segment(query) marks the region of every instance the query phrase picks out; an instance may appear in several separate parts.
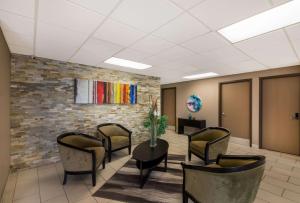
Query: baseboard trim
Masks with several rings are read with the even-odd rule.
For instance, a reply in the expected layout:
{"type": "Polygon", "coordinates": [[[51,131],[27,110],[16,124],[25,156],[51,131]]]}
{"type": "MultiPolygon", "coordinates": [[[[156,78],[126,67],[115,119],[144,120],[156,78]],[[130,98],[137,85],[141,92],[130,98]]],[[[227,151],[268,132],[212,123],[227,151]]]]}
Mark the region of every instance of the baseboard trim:
{"type": "Polygon", "coordinates": [[[232,143],[239,144],[245,146],[250,146],[250,141],[251,140],[242,138],[234,137],[230,137],[230,142],[232,143]]]}

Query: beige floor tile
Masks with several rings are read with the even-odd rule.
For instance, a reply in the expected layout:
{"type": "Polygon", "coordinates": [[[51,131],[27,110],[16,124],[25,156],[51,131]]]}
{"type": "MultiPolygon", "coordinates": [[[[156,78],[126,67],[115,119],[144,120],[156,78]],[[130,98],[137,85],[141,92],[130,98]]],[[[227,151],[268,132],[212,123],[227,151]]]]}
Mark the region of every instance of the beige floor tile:
{"type": "Polygon", "coordinates": [[[108,180],[115,174],[116,170],[109,165],[107,165],[105,169],[100,170],[99,173],[105,180],[108,180]]]}
{"type": "Polygon", "coordinates": [[[292,177],[290,177],[288,181],[289,182],[294,184],[300,186],[300,178],[292,177]]]}
{"type": "Polygon", "coordinates": [[[23,180],[23,181],[19,179],[19,176],[16,185],[15,191],[14,200],[20,199],[28,196],[37,195],[39,194],[39,188],[38,181],[30,178],[30,179],[23,180]]]}
{"type": "Polygon", "coordinates": [[[78,202],[79,201],[90,196],[90,193],[86,185],[82,183],[80,184],[81,183],[72,182],[68,182],[64,187],[64,189],[67,195],[67,197],[70,203],[78,202]]]}
{"type": "Polygon", "coordinates": [[[15,189],[17,181],[17,178],[18,174],[16,173],[10,173],[8,177],[8,178],[5,188],[3,192],[2,198],[0,202],[3,203],[9,203],[13,202],[15,189]]]}
{"type": "Polygon", "coordinates": [[[274,193],[267,192],[269,191],[259,190],[257,195],[257,199],[258,198],[262,200],[264,200],[271,203],[293,203],[293,202],[289,200],[273,194],[274,193]]]}
{"type": "Polygon", "coordinates": [[[57,173],[57,171],[55,165],[50,165],[52,166],[38,168],[38,173],[40,189],[40,194],[42,202],[53,198],[61,195],[65,194],[61,182],[57,173]]]}
{"type": "Polygon", "coordinates": [[[37,195],[27,196],[25,197],[14,201],[14,203],[40,203],[40,201],[41,203],[40,198],[38,194],[37,195]]]}
{"type": "Polygon", "coordinates": [[[276,195],[281,196],[284,190],[284,188],[280,187],[267,183],[266,184],[263,180],[260,185],[260,188],[264,190],[272,193],[276,195]]]}
{"type": "Polygon", "coordinates": [[[41,203],[68,203],[68,200],[65,194],[60,196],[59,196],[48,200],[44,202],[41,203]]]}
{"type": "Polygon", "coordinates": [[[265,170],[264,174],[276,179],[283,181],[287,181],[290,176],[279,173],[274,171],[266,170],[265,170]]]}
{"type": "Polygon", "coordinates": [[[258,198],[257,197],[253,203],[270,203],[270,202],[263,200],[262,200],[258,198]]]}
{"type": "Polygon", "coordinates": [[[75,203],[97,203],[97,202],[93,197],[89,196],[89,197],[83,199],[75,203]]]}
{"type": "Polygon", "coordinates": [[[285,189],[289,189],[287,190],[293,191],[297,193],[300,193],[300,186],[295,185],[288,182],[284,182],[284,181],[277,180],[268,176],[266,176],[263,180],[263,182],[270,183],[268,184],[274,185],[279,187],[283,187],[285,189]]]}
{"type": "Polygon", "coordinates": [[[298,203],[300,203],[300,194],[298,193],[297,193],[290,191],[286,190],[283,195],[283,197],[298,203]]]}
{"type": "Polygon", "coordinates": [[[121,201],[116,201],[108,199],[101,198],[95,197],[96,201],[99,203],[125,203],[121,201]]]}

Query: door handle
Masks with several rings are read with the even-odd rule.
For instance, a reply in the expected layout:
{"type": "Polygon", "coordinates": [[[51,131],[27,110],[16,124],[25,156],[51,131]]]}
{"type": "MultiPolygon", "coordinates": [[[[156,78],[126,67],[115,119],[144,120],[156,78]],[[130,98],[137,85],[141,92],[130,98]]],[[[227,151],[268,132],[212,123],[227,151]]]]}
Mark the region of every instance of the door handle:
{"type": "Polygon", "coordinates": [[[222,111],[221,116],[225,117],[225,113],[223,112],[222,111]]]}
{"type": "Polygon", "coordinates": [[[295,113],[290,117],[294,120],[300,120],[300,113],[299,112],[295,112],[297,113],[295,113]]]}

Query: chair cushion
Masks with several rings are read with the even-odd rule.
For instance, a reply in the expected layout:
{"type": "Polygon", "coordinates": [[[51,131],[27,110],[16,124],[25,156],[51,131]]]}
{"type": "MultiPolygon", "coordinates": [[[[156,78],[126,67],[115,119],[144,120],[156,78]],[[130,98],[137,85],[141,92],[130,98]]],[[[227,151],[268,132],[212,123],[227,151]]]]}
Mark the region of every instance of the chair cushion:
{"type": "Polygon", "coordinates": [[[106,136],[128,136],[129,134],[129,133],[120,127],[116,125],[106,125],[108,126],[103,126],[99,128],[106,136]]]}
{"type": "Polygon", "coordinates": [[[215,164],[210,164],[206,165],[206,167],[215,168],[221,168],[221,166],[217,164],[213,163],[215,164]]]}
{"type": "Polygon", "coordinates": [[[86,147],[85,149],[89,150],[93,150],[95,151],[96,159],[96,166],[98,167],[102,162],[105,155],[105,151],[104,147],[86,147]]]}
{"type": "Polygon", "coordinates": [[[246,165],[256,162],[256,160],[248,159],[250,160],[234,159],[220,159],[218,164],[222,167],[237,167],[246,165]]]}
{"type": "Polygon", "coordinates": [[[207,141],[191,141],[190,144],[190,148],[192,152],[200,156],[204,157],[205,152],[205,148],[207,141]]]}
{"type": "Polygon", "coordinates": [[[127,146],[129,145],[129,138],[125,136],[111,136],[110,139],[111,137],[112,150],[127,146]]]}

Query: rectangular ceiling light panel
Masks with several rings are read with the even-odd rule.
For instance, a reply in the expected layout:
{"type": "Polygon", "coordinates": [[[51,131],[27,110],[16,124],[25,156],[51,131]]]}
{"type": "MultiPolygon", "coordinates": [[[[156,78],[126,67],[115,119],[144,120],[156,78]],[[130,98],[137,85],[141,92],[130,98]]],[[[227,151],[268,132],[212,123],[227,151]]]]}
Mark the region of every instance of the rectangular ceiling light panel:
{"type": "Polygon", "coordinates": [[[132,61],[118,58],[114,57],[112,57],[108,59],[104,62],[106,63],[114,65],[116,65],[129,68],[138,69],[146,69],[151,67],[153,66],[145,64],[132,61]]]}
{"type": "Polygon", "coordinates": [[[196,74],[194,75],[185,76],[182,78],[189,79],[197,79],[210,77],[217,76],[218,74],[213,72],[209,72],[207,73],[196,74]]]}
{"type": "Polygon", "coordinates": [[[256,36],[272,31],[300,22],[300,0],[294,0],[289,2],[261,13],[241,21],[231,25],[217,31],[233,43],[235,43],[256,36]]]}

